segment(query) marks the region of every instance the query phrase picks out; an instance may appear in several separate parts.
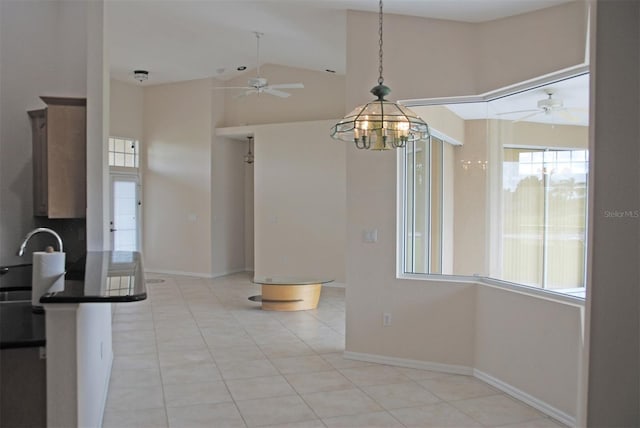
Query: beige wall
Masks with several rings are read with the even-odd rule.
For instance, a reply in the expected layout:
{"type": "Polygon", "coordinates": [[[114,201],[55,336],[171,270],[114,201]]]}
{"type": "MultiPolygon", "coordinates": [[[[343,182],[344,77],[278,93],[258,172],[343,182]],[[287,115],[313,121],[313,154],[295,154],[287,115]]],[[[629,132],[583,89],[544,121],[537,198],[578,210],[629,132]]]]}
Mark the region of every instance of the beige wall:
{"type": "Polygon", "coordinates": [[[492,376],[553,406],[568,415],[575,416],[578,394],[579,355],[582,348],[582,311],[580,307],[534,298],[513,292],[479,285],[477,292],[475,327],[475,350],[474,368],[488,375],[492,376]]]}
{"type": "Polygon", "coordinates": [[[211,173],[212,197],[212,251],[212,276],[219,276],[245,270],[245,221],[244,217],[245,209],[245,165],[244,160],[245,146],[234,140],[214,136],[212,144],[212,168],[211,173]]]}
{"type": "MultiPolygon", "coordinates": [[[[473,365],[476,339],[475,314],[477,303],[474,286],[434,281],[428,282],[395,279],[396,229],[396,159],[394,154],[361,152],[350,146],[347,150],[347,328],[346,351],[395,357],[402,352],[402,358],[446,365],[473,365]],[[376,244],[365,244],[360,241],[364,229],[377,229],[379,238],[376,244]],[[386,328],[382,326],[382,311],[392,313],[393,325],[386,328]],[[416,334],[419,328],[428,332],[416,334]]],[[[483,31],[479,25],[385,15],[385,70],[385,81],[393,90],[391,98],[396,99],[465,95],[476,95],[487,90],[506,86],[532,78],[531,70],[548,73],[583,62],[584,57],[574,53],[578,50],[584,52],[584,42],[568,53],[565,44],[531,43],[525,50],[512,42],[521,35],[506,31],[492,42],[492,49],[502,49],[510,67],[509,73],[478,73],[477,61],[483,61],[476,54],[483,31]],[[547,62],[540,57],[564,60],[547,62]],[[388,46],[403,46],[394,50],[388,46]]],[[[375,84],[376,56],[375,32],[377,27],[376,15],[359,12],[347,12],[347,42],[346,111],[371,98],[367,91],[375,84]]],[[[584,4],[580,2],[536,14],[519,17],[517,28],[526,30],[530,36],[535,28],[544,24],[544,17],[551,18],[557,13],[566,18],[563,25],[548,28],[545,38],[566,37],[568,28],[584,28],[584,4]],[[571,8],[568,20],[565,7],[571,8]]],[[[495,377],[509,379],[508,365],[515,363],[509,357],[521,339],[520,331],[512,330],[504,337],[505,351],[495,356],[495,377]]],[[[524,392],[534,393],[538,379],[551,374],[519,366],[525,375],[517,381],[524,392]]],[[[484,223],[484,206],[464,205],[456,198],[454,210],[477,209],[480,223],[484,223]]],[[[578,363],[579,355],[568,352],[561,356],[563,363],[578,363]]],[[[534,349],[538,354],[532,357],[546,358],[546,343],[534,349]]],[[[565,401],[550,401],[550,405],[560,409],[565,408],[565,401]]],[[[576,388],[568,387],[558,394],[574,395],[576,388]]],[[[502,324],[511,322],[509,313],[503,313],[502,324]]],[[[476,258],[486,252],[483,246],[472,257],[476,258]]],[[[575,417],[575,406],[567,412],[575,417]]],[[[556,400],[546,396],[539,399],[556,400]]],[[[479,189],[481,198],[484,187],[479,189]]]]}
{"type": "MultiPolygon", "coordinates": [[[[261,68],[261,76],[267,78],[270,84],[285,83],[303,83],[305,87],[301,89],[284,89],[292,95],[287,98],[281,98],[265,94],[247,96],[238,98],[244,91],[228,89],[214,91],[224,94],[225,100],[224,126],[250,125],[328,119],[341,117],[344,106],[344,98],[345,80],[344,76],[330,73],[269,64],[264,64],[261,68]]],[[[224,86],[247,86],[247,79],[255,76],[255,70],[248,70],[240,76],[225,82],[224,86]]]]}
{"type": "Polygon", "coordinates": [[[345,220],[346,216],[345,161],[345,148],[343,144],[332,140],[327,133],[334,121],[313,121],[259,126],[255,128],[254,198],[255,230],[255,270],[257,276],[309,276],[333,279],[338,282],[345,282],[345,220]]]}
{"type": "Polygon", "coordinates": [[[143,87],[135,84],[131,84],[112,79],[110,80],[110,112],[109,135],[116,137],[125,137],[139,140],[143,144],[143,136],[144,128],[143,124],[144,112],[144,104],[143,87]]]}
{"type": "Polygon", "coordinates": [[[32,188],[33,184],[32,171],[31,129],[27,111],[45,107],[39,96],[85,97],[87,93],[87,80],[86,69],[87,59],[86,8],[71,2],[49,2],[45,3],[10,1],[1,1],[0,6],[0,59],[2,74],[0,78],[0,179],[0,240],[0,265],[25,263],[25,259],[15,256],[16,249],[28,231],[34,228],[32,188]]]}
{"type": "Polygon", "coordinates": [[[586,34],[587,26],[588,2],[579,0],[558,6],[508,18],[500,19],[477,25],[477,32],[475,36],[477,44],[476,59],[474,70],[476,77],[476,94],[482,94],[515,83],[538,77],[589,61],[585,58],[587,38],[586,34]]]}
{"type": "Polygon", "coordinates": [[[203,79],[188,82],[147,87],[144,91],[144,119],[143,172],[144,180],[143,231],[144,241],[143,248],[146,269],[152,271],[169,271],[208,276],[212,275],[211,200],[211,159],[212,114],[211,79],[203,79]]]}
{"type": "Polygon", "coordinates": [[[640,426],[640,294],[638,285],[640,281],[640,220],[633,215],[615,218],[607,217],[605,211],[640,211],[640,151],[639,146],[640,132],[640,4],[636,1],[597,1],[596,37],[594,43],[594,70],[591,105],[594,119],[590,144],[591,155],[590,174],[591,202],[590,237],[590,274],[587,300],[589,305],[587,319],[590,326],[589,345],[587,425],[591,427],[608,426],[640,426]]]}

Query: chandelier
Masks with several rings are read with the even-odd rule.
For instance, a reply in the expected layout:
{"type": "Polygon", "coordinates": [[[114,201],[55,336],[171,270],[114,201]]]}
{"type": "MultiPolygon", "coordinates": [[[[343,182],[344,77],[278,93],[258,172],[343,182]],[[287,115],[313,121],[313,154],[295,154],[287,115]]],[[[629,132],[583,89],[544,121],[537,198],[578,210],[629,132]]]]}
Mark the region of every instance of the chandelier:
{"type": "Polygon", "coordinates": [[[337,123],[331,130],[331,137],[335,139],[354,143],[358,149],[385,150],[404,147],[409,142],[414,142],[429,139],[430,134],[428,125],[415,113],[407,107],[388,101],[384,98],[391,92],[390,88],[384,85],[383,70],[383,15],[382,0],[379,0],[379,71],[378,84],[370,91],[377,99],[363,106],[359,106],[337,123]]]}
{"type": "Polygon", "coordinates": [[[253,164],[254,160],[254,156],[252,152],[251,147],[253,140],[253,136],[249,136],[247,137],[248,141],[248,151],[246,155],[244,157],[244,162],[248,164],[253,164]]]}

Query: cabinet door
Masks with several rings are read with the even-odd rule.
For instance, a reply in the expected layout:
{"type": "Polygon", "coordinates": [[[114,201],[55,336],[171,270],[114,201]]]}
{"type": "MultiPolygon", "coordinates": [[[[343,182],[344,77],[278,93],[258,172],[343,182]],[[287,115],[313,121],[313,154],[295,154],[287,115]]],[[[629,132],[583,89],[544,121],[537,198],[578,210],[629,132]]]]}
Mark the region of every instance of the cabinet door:
{"type": "Polygon", "coordinates": [[[48,169],[47,173],[48,207],[48,218],[84,218],[86,214],[86,108],[82,105],[49,105],[47,112],[47,161],[48,169]]]}
{"type": "Polygon", "coordinates": [[[29,115],[31,119],[32,132],[33,186],[33,204],[35,216],[46,216],[48,212],[47,195],[47,131],[46,110],[29,111],[29,115]]]}

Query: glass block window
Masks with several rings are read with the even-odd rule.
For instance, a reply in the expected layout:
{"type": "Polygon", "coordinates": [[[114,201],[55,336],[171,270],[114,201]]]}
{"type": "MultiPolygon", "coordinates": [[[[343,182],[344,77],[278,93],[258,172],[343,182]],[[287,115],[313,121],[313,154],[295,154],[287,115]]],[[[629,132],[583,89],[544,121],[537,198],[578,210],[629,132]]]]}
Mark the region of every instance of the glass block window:
{"type": "Polygon", "coordinates": [[[109,166],[132,168],[139,168],[139,144],[137,140],[124,138],[109,137],[109,144],[108,152],[109,158],[109,166]]]}

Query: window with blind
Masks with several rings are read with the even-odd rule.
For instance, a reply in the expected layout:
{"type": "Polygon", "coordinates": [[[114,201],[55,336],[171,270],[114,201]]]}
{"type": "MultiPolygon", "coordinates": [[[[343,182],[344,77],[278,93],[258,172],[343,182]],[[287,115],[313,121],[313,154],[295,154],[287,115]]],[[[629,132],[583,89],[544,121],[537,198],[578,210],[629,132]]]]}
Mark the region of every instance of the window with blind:
{"type": "Polygon", "coordinates": [[[584,287],[586,266],[587,189],[588,155],[587,150],[513,148],[505,147],[503,164],[502,257],[502,280],[549,289],[567,289],[584,287]]]}

